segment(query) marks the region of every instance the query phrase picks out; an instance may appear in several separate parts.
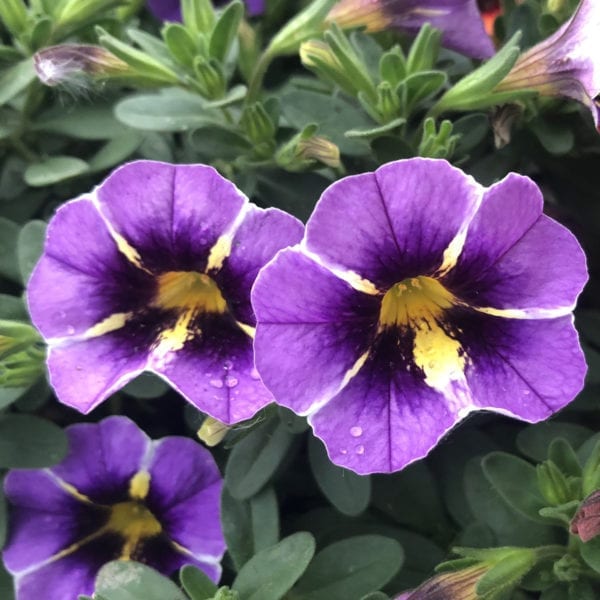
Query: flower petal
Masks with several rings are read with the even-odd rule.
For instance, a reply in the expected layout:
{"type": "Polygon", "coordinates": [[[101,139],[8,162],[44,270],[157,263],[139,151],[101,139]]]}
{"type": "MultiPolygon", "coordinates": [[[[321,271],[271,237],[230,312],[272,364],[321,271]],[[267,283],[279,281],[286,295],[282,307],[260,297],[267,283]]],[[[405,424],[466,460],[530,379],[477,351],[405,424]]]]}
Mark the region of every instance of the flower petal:
{"type": "Polygon", "coordinates": [[[154,272],[175,271],[192,271],[203,272],[207,267],[211,250],[234,224],[242,209],[247,204],[247,198],[231,183],[218,174],[214,168],[203,165],[174,165],[152,161],[136,161],[125,165],[113,172],[96,190],[96,196],[101,212],[119,235],[123,237],[139,256],[144,267],[154,272]]]}
{"type": "Polygon", "coordinates": [[[306,414],[333,396],[368,348],[376,330],[380,299],[359,292],[305,255],[298,248],[283,250],[258,276],[251,296],[258,320],[255,342],[256,364],[266,386],[273,392],[278,402],[301,414],[306,414]]]}
{"type": "Polygon", "coordinates": [[[101,526],[106,516],[78,500],[70,493],[46,470],[12,470],[7,476],[5,482],[5,492],[11,506],[11,512],[9,536],[3,554],[3,559],[8,570],[15,574],[38,564],[90,534],[101,526]]]}
{"type": "Polygon", "coordinates": [[[194,441],[179,437],[167,437],[155,443],[151,460],[148,470],[151,478],[147,504],[160,521],[170,539],[181,546],[198,561],[205,563],[218,563],[225,550],[225,543],[220,522],[220,497],[222,482],[218,469],[209,451],[194,441]]]}
{"type": "Polygon", "coordinates": [[[414,365],[410,356],[412,343],[407,339],[400,343],[397,335],[392,334],[381,337],[363,367],[329,403],[308,418],[316,436],[323,439],[332,462],[361,474],[396,471],[427,454],[447,431],[459,420],[458,409],[439,392],[425,384],[423,376],[414,365]]]}
{"type": "Polygon", "coordinates": [[[127,261],[124,255],[120,253],[103,220],[89,198],[83,198],[67,203],[59,209],[49,225],[44,253],[33,273],[28,285],[28,302],[33,322],[46,338],[75,336],[83,333],[112,314],[131,311],[143,305],[154,289],[148,275],[127,261]]]}
{"type": "Polygon", "coordinates": [[[475,306],[505,310],[505,316],[538,318],[566,314],[572,311],[578,295],[587,279],[585,256],[575,237],[564,227],[541,213],[542,199],[537,186],[527,178],[512,174],[501,182],[491,187],[485,196],[481,207],[470,226],[463,251],[454,270],[450,272],[447,279],[448,285],[460,298],[475,306]]]}
{"type": "Polygon", "coordinates": [[[41,593],[44,600],[75,600],[80,594],[93,595],[95,576],[102,565],[118,556],[119,540],[115,537],[104,539],[102,544],[98,543],[85,545],[71,554],[18,577],[15,583],[16,595],[19,600],[39,600],[41,593]]]}
{"type": "Polygon", "coordinates": [[[117,331],[88,339],[59,345],[50,345],[47,361],[50,382],[61,402],[74,408],[83,413],[87,413],[146,369],[149,347],[155,338],[150,328],[125,326],[117,331]]]}
{"type": "Polygon", "coordinates": [[[456,258],[461,246],[462,237],[480,202],[482,189],[474,180],[446,162],[427,159],[392,162],[371,173],[346,178],[335,183],[324,192],[307,224],[306,243],[308,249],[321,257],[325,263],[337,269],[356,274],[383,290],[408,277],[431,274],[440,269],[448,269],[456,258]]]}
{"type": "Polygon", "coordinates": [[[466,315],[455,315],[453,320],[460,331],[460,340],[468,357],[466,375],[475,409],[489,409],[516,417],[529,422],[537,422],[546,418],[569,403],[582,388],[586,370],[586,366],[571,315],[554,319],[518,320],[477,314],[476,318],[466,315]]]}
{"type": "Polygon", "coordinates": [[[168,352],[165,356],[154,358],[150,364],[151,370],[165,378],[187,399],[200,410],[219,420],[229,424],[250,418],[261,408],[272,401],[272,396],[262,383],[254,368],[254,360],[252,340],[229,315],[208,314],[199,316],[193,324],[192,329],[196,334],[185,342],[182,348],[168,352]]]}
{"type": "Polygon", "coordinates": [[[298,220],[278,209],[263,209],[250,205],[242,222],[233,237],[231,251],[222,268],[214,277],[226,299],[229,308],[237,320],[247,325],[254,326],[256,321],[250,301],[250,292],[259,270],[281,249],[299,243],[304,231],[304,225],[298,220]]]}
{"type": "Polygon", "coordinates": [[[96,503],[105,504],[128,500],[129,481],[142,467],[144,457],[149,449],[150,439],[127,417],[114,416],[105,419],[96,424],[79,424],[71,426],[66,429],[69,440],[69,452],[66,458],[57,466],[50,469],[54,474],[96,503]]]}

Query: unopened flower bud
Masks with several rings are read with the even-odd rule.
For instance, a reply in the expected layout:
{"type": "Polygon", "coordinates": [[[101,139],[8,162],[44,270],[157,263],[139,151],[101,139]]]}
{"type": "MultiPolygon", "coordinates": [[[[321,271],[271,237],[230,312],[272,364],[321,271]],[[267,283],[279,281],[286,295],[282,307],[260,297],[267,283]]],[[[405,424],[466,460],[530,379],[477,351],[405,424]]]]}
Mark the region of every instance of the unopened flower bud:
{"type": "Polygon", "coordinates": [[[65,44],[46,48],[34,54],[34,63],[36,72],[41,82],[48,86],[55,86],[73,83],[79,80],[108,78],[114,76],[124,75],[130,72],[130,67],[123,61],[109,51],[99,46],[76,44],[65,44]]]}
{"type": "Polygon", "coordinates": [[[220,421],[211,417],[206,417],[197,433],[198,438],[208,446],[211,447],[215,446],[221,442],[230,429],[230,427],[220,421]]]}
{"type": "Polygon", "coordinates": [[[570,530],[572,534],[576,535],[584,542],[588,541],[600,534],[600,489],[594,492],[583,501],[571,522],[570,530]]]}
{"type": "Polygon", "coordinates": [[[340,165],[340,152],[338,146],[326,138],[319,136],[313,136],[311,138],[300,140],[297,147],[297,154],[301,159],[308,160],[315,160],[328,166],[337,169],[340,165]]]}

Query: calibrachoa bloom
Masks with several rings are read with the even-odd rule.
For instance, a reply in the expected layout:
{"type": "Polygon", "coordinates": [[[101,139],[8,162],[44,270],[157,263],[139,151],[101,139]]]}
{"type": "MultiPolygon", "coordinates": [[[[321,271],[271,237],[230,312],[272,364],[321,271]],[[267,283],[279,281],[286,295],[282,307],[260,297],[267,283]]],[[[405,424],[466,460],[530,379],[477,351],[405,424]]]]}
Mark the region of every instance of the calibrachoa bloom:
{"type": "Polygon", "coordinates": [[[248,418],[272,399],[254,368],[252,342],[255,320],[250,301],[250,290],[259,269],[281,248],[298,242],[302,235],[302,223],[277,209],[258,209],[230,182],[219,175],[213,168],[202,165],[173,165],[151,161],[136,161],[119,168],[92,192],[62,206],[50,222],[44,252],[28,284],[28,301],[33,321],[47,341],[49,377],[60,401],[86,413],[145,369],[161,375],[198,408],[226,424],[248,418]]]}
{"type": "Polygon", "coordinates": [[[410,33],[416,34],[426,22],[442,31],[442,44],[447,47],[476,58],[490,58],[494,53],[494,46],[485,30],[476,0],[341,0],[332,9],[326,19],[331,22],[335,21],[341,27],[366,27],[366,31],[375,32],[393,28],[410,33]]]}
{"type": "Polygon", "coordinates": [[[167,437],[153,442],[131,421],[124,417],[110,417],[97,424],[77,424],[66,429],[70,445],[69,453],[63,462],[52,469],[12,470],[5,479],[5,492],[11,506],[10,532],[3,556],[6,567],[14,575],[17,600],[75,600],[79,594],[93,594],[95,574],[105,562],[116,559],[141,561],[166,574],[171,574],[185,564],[194,564],[217,582],[221,571],[219,562],[226,549],[220,523],[219,508],[222,479],[210,453],[194,441],[183,437],[167,437]]]}
{"type": "Polygon", "coordinates": [[[550,37],[523,53],[519,58],[507,76],[497,87],[496,91],[509,91],[532,89],[545,96],[566,96],[582,102],[590,109],[596,126],[600,124],[598,103],[594,100],[600,92],[600,39],[598,35],[600,28],[600,3],[596,0],[582,0],[574,15],[550,37]]]}
{"type": "Polygon", "coordinates": [[[542,214],[542,196],[532,180],[515,174],[486,189],[445,161],[418,158],[386,164],[375,172],[346,177],[326,189],[308,223],[302,244],[282,251],[258,274],[252,297],[258,321],[255,345],[257,369],[278,402],[307,417],[316,435],[324,441],[333,462],[361,473],[394,471],[427,454],[448,430],[473,410],[487,409],[536,423],[567,404],[581,388],[586,368],[570,312],[587,278],[584,254],[570,231],[542,214]]]}
{"type": "MultiPolygon", "coordinates": [[[[158,18],[165,21],[181,21],[182,17],[180,0],[148,0],[147,4],[152,13],[158,18]]],[[[245,0],[247,13],[251,16],[261,15],[265,9],[265,0],[245,0]]],[[[215,4],[223,4],[224,2],[217,1],[215,4]]]]}

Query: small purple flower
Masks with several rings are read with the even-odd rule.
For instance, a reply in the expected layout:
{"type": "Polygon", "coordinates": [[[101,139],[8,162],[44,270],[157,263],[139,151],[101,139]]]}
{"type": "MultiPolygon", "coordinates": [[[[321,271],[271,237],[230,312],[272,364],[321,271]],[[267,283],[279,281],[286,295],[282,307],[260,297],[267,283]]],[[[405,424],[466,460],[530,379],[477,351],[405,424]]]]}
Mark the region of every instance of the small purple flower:
{"type": "Polygon", "coordinates": [[[582,0],[574,15],[551,36],[522,54],[506,77],[497,87],[496,91],[512,91],[532,89],[546,96],[565,96],[581,102],[590,109],[596,127],[600,126],[600,109],[594,98],[600,94],[600,43],[598,35],[600,28],[600,3],[596,0],[582,0]]]}
{"type": "MultiPolygon", "coordinates": [[[[147,3],[150,10],[159,20],[178,22],[182,21],[181,4],[180,0],[148,0],[147,3]]],[[[247,12],[249,16],[256,16],[262,14],[265,9],[265,0],[245,0],[247,12]]],[[[223,4],[223,1],[218,1],[214,4],[223,4]]]]}
{"type": "Polygon", "coordinates": [[[490,58],[494,53],[494,46],[486,32],[476,0],[341,0],[332,9],[327,17],[328,21],[337,23],[341,28],[365,26],[367,31],[374,32],[392,28],[414,34],[418,32],[425,23],[429,23],[442,32],[442,45],[475,58],[490,58]]]}
{"type": "Polygon", "coordinates": [[[472,411],[486,409],[532,422],[545,419],[568,403],[582,387],[586,367],[570,314],[587,277],[584,254],[572,233],[542,213],[542,196],[532,180],[515,174],[486,189],[445,161],[418,158],[386,164],[375,172],[344,178],[326,189],[309,220],[302,244],[282,251],[259,274],[251,295],[258,320],[255,347],[257,369],[278,403],[308,417],[316,435],[324,441],[332,462],[360,473],[393,472],[426,455],[454,425],[472,411]]]}
{"type": "Polygon", "coordinates": [[[77,424],[66,429],[70,445],[69,453],[62,463],[50,469],[14,470],[7,475],[4,486],[11,509],[10,532],[3,556],[6,567],[15,577],[16,600],[72,600],[83,594],[92,595],[95,575],[103,564],[113,559],[134,560],[145,563],[168,575],[187,564],[198,566],[215,581],[219,580],[221,570],[219,562],[226,548],[220,523],[219,507],[222,479],[210,453],[191,439],[173,436],[152,442],[132,421],[124,417],[110,417],[97,424],[77,424]]]}
{"type": "Polygon", "coordinates": [[[219,175],[213,168],[202,165],[173,165],[151,161],[137,161],[117,169],[95,190],[60,207],[49,225],[44,252],[28,284],[28,301],[33,321],[47,341],[49,378],[60,401],[86,413],[143,371],[152,371],[164,378],[201,410],[227,424],[246,419],[272,400],[254,368],[252,341],[255,319],[250,302],[250,290],[259,269],[281,248],[299,242],[303,228],[299,221],[276,209],[258,209],[230,182],[219,175]]]}

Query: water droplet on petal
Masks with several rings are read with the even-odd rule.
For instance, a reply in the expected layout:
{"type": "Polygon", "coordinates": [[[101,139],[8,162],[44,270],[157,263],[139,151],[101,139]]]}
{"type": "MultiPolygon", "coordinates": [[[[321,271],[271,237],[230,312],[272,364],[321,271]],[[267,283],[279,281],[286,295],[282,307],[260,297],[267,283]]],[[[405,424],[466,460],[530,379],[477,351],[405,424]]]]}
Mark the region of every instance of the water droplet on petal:
{"type": "Polygon", "coordinates": [[[350,434],[354,437],[358,437],[362,435],[363,431],[362,427],[358,426],[353,426],[355,427],[350,428],[350,434]]]}
{"type": "Polygon", "coordinates": [[[210,381],[210,385],[216,388],[221,388],[223,387],[223,383],[221,380],[217,379],[213,379],[211,380],[210,381]]]}
{"type": "Polygon", "coordinates": [[[232,376],[227,375],[229,376],[226,376],[224,381],[226,387],[231,388],[235,387],[238,383],[238,379],[232,376]]]}
{"type": "Polygon", "coordinates": [[[72,326],[68,326],[67,329],[67,334],[69,335],[73,335],[75,332],[75,328],[72,326]]]}
{"type": "Polygon", "coordinates": [[[347,454],[347,450],[346,449],[342,449],[341,451],[340,449],[340,453],[343,455],[346,455],[347,454]]]}
{"type": "Polygon", "coordinates": [[[226,370],[230,370],[233,366],[233,362],[229,360],[225,360],[227,361],[224,361],[223,365],[225,369],[226,370]]]}
{"type": "Polygon", "coordinates": [[[363,455],[365,451],[365,449],[363,445],[358,445],[355,450],[356,454],[361,455],[363,455]]]}

